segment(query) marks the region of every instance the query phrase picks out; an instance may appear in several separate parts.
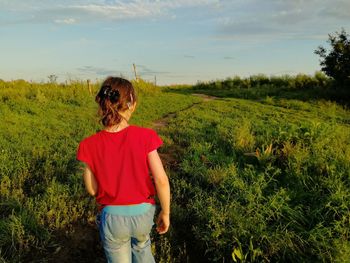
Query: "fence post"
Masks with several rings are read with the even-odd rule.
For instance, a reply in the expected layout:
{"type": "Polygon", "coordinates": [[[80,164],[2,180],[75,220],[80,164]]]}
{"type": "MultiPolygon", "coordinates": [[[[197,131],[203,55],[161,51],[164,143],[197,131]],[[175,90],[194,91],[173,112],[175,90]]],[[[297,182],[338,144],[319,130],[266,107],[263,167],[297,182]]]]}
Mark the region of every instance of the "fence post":
{"type": "Polygon", "coordinates": [[[137,83],[139,80],[137,74],[136,67],[135,63],[133,63],[133,67],[136,81],[137,83]]]}
{"type": "Polygon", "coordinates": [[[91,83],[90,79],[87,79],[87,84],[90,96],[91,94],[92,96],[91,83]]]}

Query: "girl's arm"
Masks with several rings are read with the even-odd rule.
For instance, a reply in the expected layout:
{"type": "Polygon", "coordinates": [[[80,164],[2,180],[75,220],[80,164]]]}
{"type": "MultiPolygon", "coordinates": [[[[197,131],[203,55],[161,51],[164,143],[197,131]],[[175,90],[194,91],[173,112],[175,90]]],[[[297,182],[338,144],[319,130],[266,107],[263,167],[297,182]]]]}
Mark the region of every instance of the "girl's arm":
{"type": "Polygon", "coordinates": [[[97,193],[98,189],[98,185],[94,175],[89,166],[85,163],[83,164],[85,164],[83,169],[84,171],[83,175],[85,187],[87,191],[90,195],[95,196],[97,193]]]}
{"type": "Polygon", "coordinates": [[[150,168],[154,181],[158,197],[161,204],[162,209],[158,217],[157,222],[158,226],[157,229],[160,234],[167,232],[170,224],[169,215],[170,217],[170,187],[168,178],[164,169],[160,158],[156,149],[148,154],[148,160],[150,168]]]}

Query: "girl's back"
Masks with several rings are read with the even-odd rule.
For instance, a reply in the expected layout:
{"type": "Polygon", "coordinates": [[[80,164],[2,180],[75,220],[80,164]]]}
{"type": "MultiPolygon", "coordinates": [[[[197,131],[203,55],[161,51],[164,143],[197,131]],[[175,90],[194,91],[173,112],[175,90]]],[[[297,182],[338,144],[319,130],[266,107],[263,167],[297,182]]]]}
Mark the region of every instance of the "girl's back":
{"type": "Polygon", "coordinates": [[[99,186],[96,197],[97,203],[101,205],[101,210],[106,204],[123,205],[137,204],[147,202],[155,204],[154,196],[156,195],[155,188],[149,173],[148,154],[162,145],[164,143],[154,130],[134,125],[130,125],[125,128],[117,132],[110,132],[103,130],[91,136],[86,138],[80,143],[77,154],[77,159],[88,164],[99,186]]]}

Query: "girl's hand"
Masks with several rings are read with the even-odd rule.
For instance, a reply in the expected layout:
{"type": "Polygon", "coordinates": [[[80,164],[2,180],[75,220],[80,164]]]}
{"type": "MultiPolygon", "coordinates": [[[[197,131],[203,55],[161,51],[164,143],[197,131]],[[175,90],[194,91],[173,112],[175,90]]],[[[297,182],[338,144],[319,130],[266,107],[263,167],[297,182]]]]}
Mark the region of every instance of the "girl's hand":
{"type": "Polygon", "coordinates": [[[169,228],[170,224],[170,214],[165,214],[164,215],[163,210],[161,210],[158,216],[157,221],[157,225],[156,230],[157,230],[159,234],[163,234],[167,232],[169,228]]]}

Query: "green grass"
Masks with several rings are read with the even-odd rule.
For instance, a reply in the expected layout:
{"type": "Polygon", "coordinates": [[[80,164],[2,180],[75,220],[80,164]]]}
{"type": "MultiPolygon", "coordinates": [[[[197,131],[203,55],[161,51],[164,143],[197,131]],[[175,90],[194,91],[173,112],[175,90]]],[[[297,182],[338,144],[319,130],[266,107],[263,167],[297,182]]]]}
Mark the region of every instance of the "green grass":
{"type": "Polygon", "coordinates": [[[233,249],[240,250],[244,262],[343,262],[349,248],[350,184],[350,139],[349,112],[342,107],[333,103],[308,103],[295,100],[261,101],[253,101],[241,99],[226,98],[218,100],[206,102],[188,110],[180,112],[164,132],[173,140],[173,145],[180,145],[183,150],[177,157],[181,161],[178,169],[171,179],[174,199],[173,204],[173,226],[169,239],[175,244],[172,251],[175,259],[179,249],[177,245],[181,241],[185,243],[192,261],[231,262],[233,249]],[[256,151],[260,151],[258,156],[244,155],[256,151]],[[199,259],[199,254],[205,256],[199,259]]]}
{"type": "MultiPolygon", "coordinates": [[[[172,190],[171,227],[168,234],[160,236],[153,232],[153,248],[158,262],[233,262],[232,251],[239,262],[346,262],[349,254],[350,202],[350,120],[349,109],[324,97],[314,96],[316,88],[303,89],[300,85],[319,85],[318,89],[324,89],[323,78],[276,79],[268,80],[260,76],[243,81],[235,79],[208,85],[165,87],[157,87],[145,82],[134,83],[138,96],[138,106],[131,120],[132,124],[150,127],[152,122],[171,112],[176,112],[175,117],[159,132],[165,143],[160,152],[165,153],[172,152],[179,162],[168,170],[172,190]],[[199,103],[203,99],[189,95],[193,92],[202,92],[220,97],[220,99],[199,103]],[[235,87],[237,83],[250,88],[235,87]],[[289,82],[294,84],[283,88],[289,82]]],[[[101,129],[97,116],[97,105],[84,83],[74,82],[67,85],[41,84],[17,81],[13,82],[0,82],[0,206],[0,262],[16,262],[44,260],[62,237],[56,233],[73,233],[76,225],[93,224],[96,209],[94,200],[85,192],[78,163],[75,159],[78,142],[101,129]]],[[[99,83],[91,87],[94,95],[98,91],[99,83]]]]}
{"type": "MultiPolygon", "coordinates": [[[[78,143],[85,137],[90,135],[103,128],[98,122],[97,105],[94,101],[94,96],[89,94],[87,87],[79,83],[73,83],[68,86],[63,86],[43,84],[32,84],[20,81],[13,83],[0,83],[0,116],[1,120],[0,139],[0,247],[0,254],[2,258],[15,262],[20,261],[34,250],[40,250],[55,241],[54,231],[69,229],[76,222],[84,224],[93,222],[96,209],[94,201],[86,193],[82,182],[81,173],[78,168],[79,163],[75,159],[78,143]]],[[[139,104],[130,123],[143,126],[150,126],[153,120],[160,118],[171,111],[177,111],[201,99],[179,94],[164,94],[161,89],[144,82],[135,84],[139,98],[139,104]]],[[[93,94],[97,94],[98,84],[93,89],[93,94]]]]}

